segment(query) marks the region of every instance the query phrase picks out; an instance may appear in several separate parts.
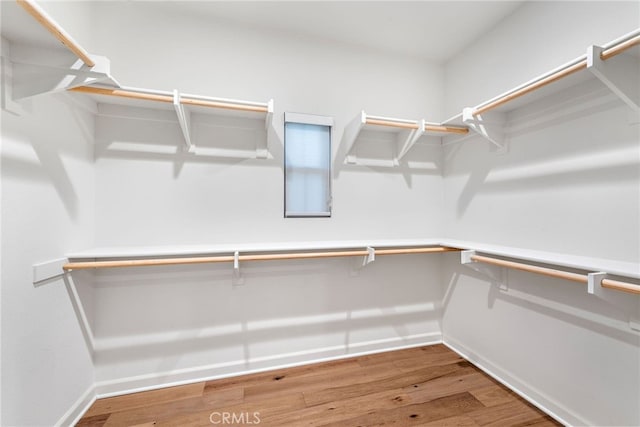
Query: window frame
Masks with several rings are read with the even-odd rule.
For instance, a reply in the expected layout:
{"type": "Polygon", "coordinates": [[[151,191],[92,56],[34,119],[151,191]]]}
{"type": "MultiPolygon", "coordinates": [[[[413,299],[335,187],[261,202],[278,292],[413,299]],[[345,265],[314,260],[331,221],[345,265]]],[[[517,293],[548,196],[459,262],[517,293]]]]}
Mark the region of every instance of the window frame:
{"type": "Polygon", "coordinates": [[[284,189],[283,212],[284,218],[331,218],[332,214],[332,203],[333,199],[332,188],[332,146],[334,126],[334,122],[333,117],[300,113],[284,112],[283,139],[283,149],[284,189]],[[288,123],[312,125],[329,127],[329,134],[327,186],[328,194],[327,207],[328,211],[312,212],[296,212],[287,210],[287,145],[286,136],[287,134],[286,127],[288,123]]]}

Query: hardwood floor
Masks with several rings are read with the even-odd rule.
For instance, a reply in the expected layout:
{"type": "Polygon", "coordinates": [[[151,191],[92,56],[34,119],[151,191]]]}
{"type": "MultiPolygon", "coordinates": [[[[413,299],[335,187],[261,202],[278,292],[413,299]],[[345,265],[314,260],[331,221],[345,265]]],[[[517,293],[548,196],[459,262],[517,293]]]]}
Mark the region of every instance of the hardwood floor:
{"type": "Polygon", "coordinates": [[[90,408],[77,425],[82,426],[291,426],[555,426],[559,424],[495,381],[443,345],[434,345],[359,357],[186,385],[98,400],[90,408]]]}

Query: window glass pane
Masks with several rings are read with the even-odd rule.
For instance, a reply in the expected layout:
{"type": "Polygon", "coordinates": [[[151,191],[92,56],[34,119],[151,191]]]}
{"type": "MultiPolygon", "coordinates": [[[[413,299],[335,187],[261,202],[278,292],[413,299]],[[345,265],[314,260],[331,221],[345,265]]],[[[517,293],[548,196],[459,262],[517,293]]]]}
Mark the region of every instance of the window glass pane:
{"type": "Polygon", "coordinates": [[[330,163],[331,155],[330,142],[331,126],[307,124],[292,122],[285,122],[285,216],[330,216],[330,163]]]}

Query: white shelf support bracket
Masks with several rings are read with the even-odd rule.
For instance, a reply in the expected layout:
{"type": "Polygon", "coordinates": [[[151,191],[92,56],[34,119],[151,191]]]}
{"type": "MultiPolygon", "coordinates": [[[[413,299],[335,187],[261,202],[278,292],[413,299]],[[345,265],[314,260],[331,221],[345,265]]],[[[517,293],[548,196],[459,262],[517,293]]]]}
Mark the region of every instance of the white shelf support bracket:
{"type": "Polygon", "coordinates": [[[341,147],[344,153],[345,163],[350,164],[357,164],[356,156],[352,152],[354,144],[359,134],[366,122],[366,115],[365,111],[361,111],[360,115],[350,122],[345,128],[342,139],[342,143],[343,147],[341,147]]]}
{"type": "Polygon", "coordinates": [[[178,90],[173,90],[173,102],[174,108],[176,112],[178,120],[184,139],[185,145],[186,143],[185,151],[192,153],[194,152],[195,147],[192,143],[191,138],[191,118],[190,111],[187,110],[181,102],[181,96],[178,90]]]}
{"type": "Polygon", "coordinates": [[[477,254],[475,250],[465,250],[460,252],[461,260],[461,265],[466,265],[470,268],[488,277],[491,283],[497,287],[502,291],[508,291],[508,284],[506,278],[506,269],[500,267],[483,264],[477,262],[472,259],[472,257],[477,254]]]}
{"type": "Polygon", "coordinates": [[[419,124],[419,128],[408,132],[401,132],[398,136],[398,147],[400,147],[397,158],[394,161],[394,165],[399,165],[399,163],[403,158],[410,150],[422,135],[424,134],[426,123],[424,119],[422,119],[419,124]]]}
{"type": "Polygon", "coordinates": [[[244,279],[240,271],[239,258],[239,251],[235,251],[234,253],[233,270],[233,285],[243,285],[244,283],[244,279]]]}
{"type": "Polygon", "coordinates": [[[51,260],[46,262],[35,264],[33,266],[33,285],[39,285],[43,284],[46,282],[68,274],[63,268],[64,265],[69,262],[67,258],[58,258],[60,259],[51,260]]]}
{"type": "Polygon", "coordinates": [[[640,59],[630,55],[622,54],[605,61],[601,59],[601,54],[604,49],[598,46],[592,45],[587,49],[587,68],[594,75],[635,112],[640,112],[640,78],[638,78],[640,71],[640,59]]]}
{"type": "Polygon", "coordinates": [[[88,67],[84,62],[68,52],[3,42],[3,47],[8,44],[11,48],[5,53],[3,48],[4,69],[11,68],[10,79],[4,79],[3,86],[4,96],[16,101],[41,94],[60,92],[76,87],[100,83],[110,86],[119,87],[118,83],[110,74],[110,61],[105,57],[91,54],[91,58],[96,64],[92,67],[88,67]]]}
{"type": "Polygon", "coordinates": [[[492,119],[485,119],[484,115],[473,115],[474,108],[467,107],[463,109],[462,117],[463,123],[476,133],[487,140],[496,147],[496,152],[501,154],[507,152],[507,148],[506,139],[504,135],[504,128],[505,118],[504,114],[495,113],[490,113],[492,119]]]}
{"type": "Polygon", "coordinates": [[[271,130],[273,126],[274,106],[274,100],[270,99],[267,104],[267,111],[265,119],[265,129],[267,133],[267,137],[266,139],[261,136],[258,139],[256,146],[256,158],[261,159],[267,159],[269,156],[269,137],[271,130]]]}
{"type": "Polygon", "coordinates": [[[628,319],[629,327],[636,331],[640,331],[640,298],[631,297],[620,292],[602,287],[602,281],[608,276],[606,272],[596,272],[587,274],[587,285],[588,293],[608,303],[617,308],[622,312],[628,315],[628,319]]]}

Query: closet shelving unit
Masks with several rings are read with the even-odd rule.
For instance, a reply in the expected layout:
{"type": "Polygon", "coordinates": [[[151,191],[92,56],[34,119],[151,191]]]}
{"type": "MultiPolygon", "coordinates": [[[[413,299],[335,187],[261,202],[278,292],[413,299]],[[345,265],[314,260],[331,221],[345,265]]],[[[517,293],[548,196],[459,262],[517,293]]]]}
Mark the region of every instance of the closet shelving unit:
{"type": "MultiPolygon", "coordinates": [[[[468,126],[474,133],[483,137],[500,149],[505,148],[504,128],[508,121],[510,113],[524,106],[574,86],[590,81],[600,81],[635,112],[640,114],[640,28],[602,46],[589,46],[586,53],[563,65],[476,106],[463,109],[463,112],[442,123],[449,126],[468,126]]],[[[448,136],[443,140],[444,145],[459,142],[467,137],[448,136]]]]}
{"type": "Polygon", "coordinates": [[[17,0],[16,2],[6,1],[2,3],[2,19],[1,23],[3,67],[4,80],[3,85],[3,108],[16,114],[22,114],[22,108],[16,101],[42,94],[62,91],[76,87],[99,82],[107,84],[118,85],[117,81],[110,75],[110,62],[106,57],[90,54],[37,4],[31,0],[17,0]]]}
{"type": "Polygon", "coordinates": [[[345,127],[341,144],[344,155],[344,162],[350,164],[357,164],[358,160],[355,150],[359,144],[367,144],[362,132],[371,132],[391,134],[394,145],[394,156],[391,160],[394,166],[398,166],[400,162],[417,142],[422,139],[433,139],[437,141],[444,135],[454,134],[463,135],[468,133],[468,128],[463,125],[446,125],[428,122],[423,119],[419,121],[368,115],[364,110],[345,127]]]}
{"type": "Polygon", "coordinates": [[[274,103],[272,99],[267,102],[257,102],[236,100],[181,93],[176,89],[172,92],[128,87],[117,88],[95,85],[72,88],[70,92],[90,97],[96,104],[96,114],[104,116],[165,121],[173,121],[177,119],[183,136],[185,151],[191,153],[227,157],[268,158],[268,138],[257,138],[254,152],[197,146],[192,130],[192,121],[200,117],[205,124],[211,116],[242,121],[246,119],[263,120],[265,130],[268,136],[273,119],[274,103]]]}
{"type": "MultiPolygon", "coordinates": [[[[36,3],[31,0],[17,0],[2,2],[2,45],[4,86],[3,108],[18,114],[22,113],[21,105],[15,101],[42,94],[66,91],[88,97],[94,102],[89,110],[98,115],[102,115],[164,121],[177,121],[184,139],[185,152],[222,157],[268,158],[268,141],[274,108],[273,99],[266,102],[254,102],[211,97],[173,92],[136,88],[123,87],[110,75],[110,62],[106,57],[90,54],[36,3]],[[254,138],[255,146],[252,151],[195,146],[192,129],[192,116],[195,122],[200,117],[204,123],[231,128],[247,123],[246,119],[264,120],[267,138],[254,138]],[[210,117],[215,115],[221,123],[211,123],[210,117]]],[[[258,131],[251,127],[246,127],[250,131],[258,131]]]]}
{"type": "MultiPolygon", "coordinates": [[[[638,264],[588,258],[441,239],[416,240],[323,242],[198,247],[140,248],[105,248],[72,253],[63,258],[33,265],[34,283],[40,283],[74,270],[85,269],[225,262],[233,262],[234,274],[239,274],[239,261],[259,261],[363,256],[363,266],[373,261],[376,255],[435,253],[461,251],[461,263],[469,264],[479,263],[531,272],[587,284],[589,292],[604,298],[608,295],[602,288],[640,295],[640,268],[638,264]],[[582,271],[564,271],[553,267],[582,271]],[[619,278],[631,278],[632,283],[619,278]]],[[[190,130],[190,111],[200,108],[242,115],[264,115],[266,126],[270,124],[273,114],[273,100],[266,103],[250,102],[133,88],[123,88],[109,75],[109,62],[106,58],[89,54],[37,5],[31,0],[18,0],[2,4],[3,70],[5,81],[3,107],[10,110],[14,107],[13,101],[40,94],[66,90],[88,96],[117,100],[103,105],[142,105],[151,110],[173,110],[178,118],[187,147],[193,149],[190,130]],[[56,39],[53,47],[51,35],[56,39]],[[36,20],[26,19],[30,15],[36,20]]],[[[627,73],[628,69],[640,69],[640,29],[602,47],[591,46],[586,54],[542,76],[462,113],[440,124],[367,115],[364,111],[346,128],[342,141],[346,162],[357,162],[352,152],[362,130],[393,132],[398,145],[394,161],[396,165],[420,138],[430,136],[445,139],[465,137],[470,128],[500,146],[504,142],[493,131],[496,127],[493,122],[484,120],[485,114],[503,114],[529,102],[594,77],[601,81],[635,111],[640,111],[637,73],[627,73]]],[[[631,305],[638,302],[626,299],[631,305]]]]}

